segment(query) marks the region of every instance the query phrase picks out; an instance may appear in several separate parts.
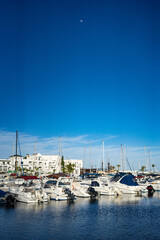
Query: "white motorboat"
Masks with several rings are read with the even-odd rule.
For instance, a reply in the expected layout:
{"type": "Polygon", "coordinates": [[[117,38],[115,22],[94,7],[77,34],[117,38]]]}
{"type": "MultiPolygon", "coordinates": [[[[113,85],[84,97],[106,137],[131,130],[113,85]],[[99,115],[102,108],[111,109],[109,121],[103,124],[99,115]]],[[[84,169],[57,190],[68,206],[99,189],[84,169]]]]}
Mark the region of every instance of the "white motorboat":
{"type": "Polygon", "coordinates": [[[87,192],[89,186],[86,187],[88,188],[84,188],[82,184],[79,182],[72,182],[72,185],[71,185],[73,193],[74,193],[76,197],[86,198],[90,198],[90,195],[88,194],[88,190],[87,192]]]}
{"type": "Polygon", "coordinates": [[[39,202],[43,203],[44,202],[49,202],[50,200],[50,196],[44,191],[42,190],[44,189],[35,189],[35,195],[39,202]]]}
{"type": "Polygon", "coordinates": [[[119,194],[120,194],[117,188],[111,186],[107,177],[101,177],[97,176],[97,177],[86,178],[81,181],[80,184],[82,189],[84,189],[85,193],[86,191],[87,193],[89,188],[93,188],[98,194],[98,196],[100,195],[113,196],[119,194]]]}
{"type": "Polygon", "coordinates": [[[34,190],[32,189],[27,188],[23,186],[19,186],[21,187],[10,187],[10,191],[9,189],[10,193],[11,193],[15,196],[17,201],[27,203],[38,203],[39,199],[37,198],[34,190]]]}
{"type": "Polygon", "coordinates": [[[142,195],[144,193],[148,193],[147,188],[139,185],[138,184],[134,176],[130,173],[119,172],[112,178],[110,182],[111,186],[115,187],[124,194],[131,194],[142,195]]]}
{"type": "Polygon", "coordinates": [[[115,186],[111,186],[108,181],[106,182],[107,181],[103,182],[105,181],[102,182],[99,177],[98,178],[92,181],[91,180],[91,184],[90,186],[94,188],[96,192],[98,192],[99,195],[113,196],[118,194],[119,192],[115,186]]]}
{"type": "Polygon", "coordinates": [[[71,184],[68,179],[68,178],[63,177],[59,177],[57,181],[57,179],[54,179],[47,181],[43,189],[49,195],[51,200],[57,200],[55,201],[66,200],[74,200],[75,198],[74,194],[73,193],[71,188],[71,184]]]}

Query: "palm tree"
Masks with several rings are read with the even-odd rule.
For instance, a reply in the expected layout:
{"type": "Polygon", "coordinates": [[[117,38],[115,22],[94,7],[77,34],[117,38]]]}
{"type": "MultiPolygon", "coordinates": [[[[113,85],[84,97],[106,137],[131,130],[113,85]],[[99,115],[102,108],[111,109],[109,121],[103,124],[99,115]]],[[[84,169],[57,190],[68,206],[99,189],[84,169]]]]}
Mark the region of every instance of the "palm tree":
{"type": "Polygon", "coordinates": [[[155,164],[152,164],[153,171],[155,171],[155,164]]]}
{"type": "Polygon", "coordinates": [[[120,167],[119,163],[117,166],[118,168],[118,173],[120,168],[120,167]]]}
{"type": "Polygon", "coordinates": [[[142,165],[141,170],[143,173],[146,168],[145,166],[144,166],[143,167],[142,165]]]}
{"type": "Polygon", "coordinates": [[[74,164],[69,163],[66,167],[68,172],[68,173],[72,173],[73,172],[76,165],[74,164]]]}

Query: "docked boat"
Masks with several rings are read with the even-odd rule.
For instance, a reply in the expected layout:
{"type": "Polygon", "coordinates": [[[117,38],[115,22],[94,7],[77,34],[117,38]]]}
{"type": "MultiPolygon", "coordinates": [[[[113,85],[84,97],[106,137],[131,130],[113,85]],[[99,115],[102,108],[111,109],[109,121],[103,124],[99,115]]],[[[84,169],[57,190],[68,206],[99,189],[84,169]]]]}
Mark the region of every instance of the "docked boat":
{"type": "Polygon", "coordinates": [[[36,195],[35,191],[32,189],[27,188],[23,186],[19,186],[21,187],[11,187],[10,189],[10,193],[14,195],[16,197],[17,201],[25,203],[38,203],[39,201],[38,197],[36,195]]]}
{"type": "Polygon", "coordinates": [[[134,176],[130,173],[119,172],[110,180],[111,186],[115,187],[124,194],[131,194],[142,195],[144,193],[148,193],[147,188],[139,185],[138,184],[134,176]]]}
{"type": "Polygon", "coordinates": [[[89,185],[95,189],[95,191],[97,191],[99,195],[113,196],[118,194],[117,188],[112,186],[110,186],[110,184],[106,182],[102,182],[100,179],[100,178],[95,179],[97,180],[91,181],[91,185],[89,185]]]}
{"type": "Polygon", "coordinates": [[[88,187],[89,187],[87,184],[87,188],[84,188],[82,184],[79,182],[72,182],[72,188],[73,192],[76,197],[85,198],[90,198],[90,194],[88,192],[88,187]]]}
{"type": "Polygon", "coordinates": [[[6,204],[8,206],[15,206],[16,202],[16,199],[14,195],[8,192],[6,192],[0,189],[0,204],[6,204]]]}
{"type": "Polygon", "coordinates": [[[62,200],[74,200],[75,198],[75,196],[73,192],[72,193],[71,183],[67,180],[69,179],[64,177],[60,177],[57,179],[53,179],[46,182],[44,186],[44,191],[49,195],[51,200],[61,201],[62,200]]]}

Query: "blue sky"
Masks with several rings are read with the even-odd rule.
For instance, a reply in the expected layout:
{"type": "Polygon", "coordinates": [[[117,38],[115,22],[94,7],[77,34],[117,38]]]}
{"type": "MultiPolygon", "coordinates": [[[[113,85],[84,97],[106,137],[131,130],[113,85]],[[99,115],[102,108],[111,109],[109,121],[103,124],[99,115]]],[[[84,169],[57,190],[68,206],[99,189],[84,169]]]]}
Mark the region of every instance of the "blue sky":
{"type": "MultiPolygon", "coordinates": [[[[79,136],[89,136],[89,141],[95,141],[95,139],[102,139],[106,136],[114,136],[111,141],[107,140],[107,145],[119,146],[125,144],[130,147],[138,147],[159,148],[160,144],[159,138],[160,132],[159,122],[160,118],[159,102],[160,78],[160,2],[155,0],[114,1],[100,0],[76,0],[62,0],[54,1],[28,0],[18,1],[0,1],[0,30],[1,34],[0,55],[0,78],[1,84],[0,93],[0,127],[3,134],[13,133],[17,130],[22,133],[36,138],[47,139],[62,137],[75,138],[79,136]]],[[[12,147],[8,146],[5,152],[1,152],[2,156],[9,156],[12,147]]],[[[138,153],[133,160],[138,162],[138,157],[138,153]]],[[[156,159],[160,158],[157,154],[156,159]]]]}

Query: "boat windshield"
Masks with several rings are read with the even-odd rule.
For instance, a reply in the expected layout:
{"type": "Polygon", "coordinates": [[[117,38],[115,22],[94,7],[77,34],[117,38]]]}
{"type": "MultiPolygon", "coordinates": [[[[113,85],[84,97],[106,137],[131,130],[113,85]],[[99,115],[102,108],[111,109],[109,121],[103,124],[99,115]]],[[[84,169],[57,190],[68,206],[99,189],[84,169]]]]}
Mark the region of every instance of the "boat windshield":
{"type": "Polygon", "coordinates": [[[45,188],[50,188],[51,186],[55,186],[57,184],[57,180],[50,180],[48,181],[47,181],[44,187],[45,188]]]}
{"type": "Polygon", "coordinates": [[[124,173],[118,172],[120,173],[116,173],[111,180],[111,182],[116,182],[120,180],[118,179],[120,179],[125,175],[127,174],[125,173],[124,173]]]}
{"type": "Polygon", "coordinates": [[[70,183],[68,182],[59,182],[59,186],[70,185],[70,183]]]}
{"type": "Polygon", "coordinates": [[[96,181],[92,181],[91,184],[91,186],[98,187],[100,186],[98,182],[96,181]]]}

